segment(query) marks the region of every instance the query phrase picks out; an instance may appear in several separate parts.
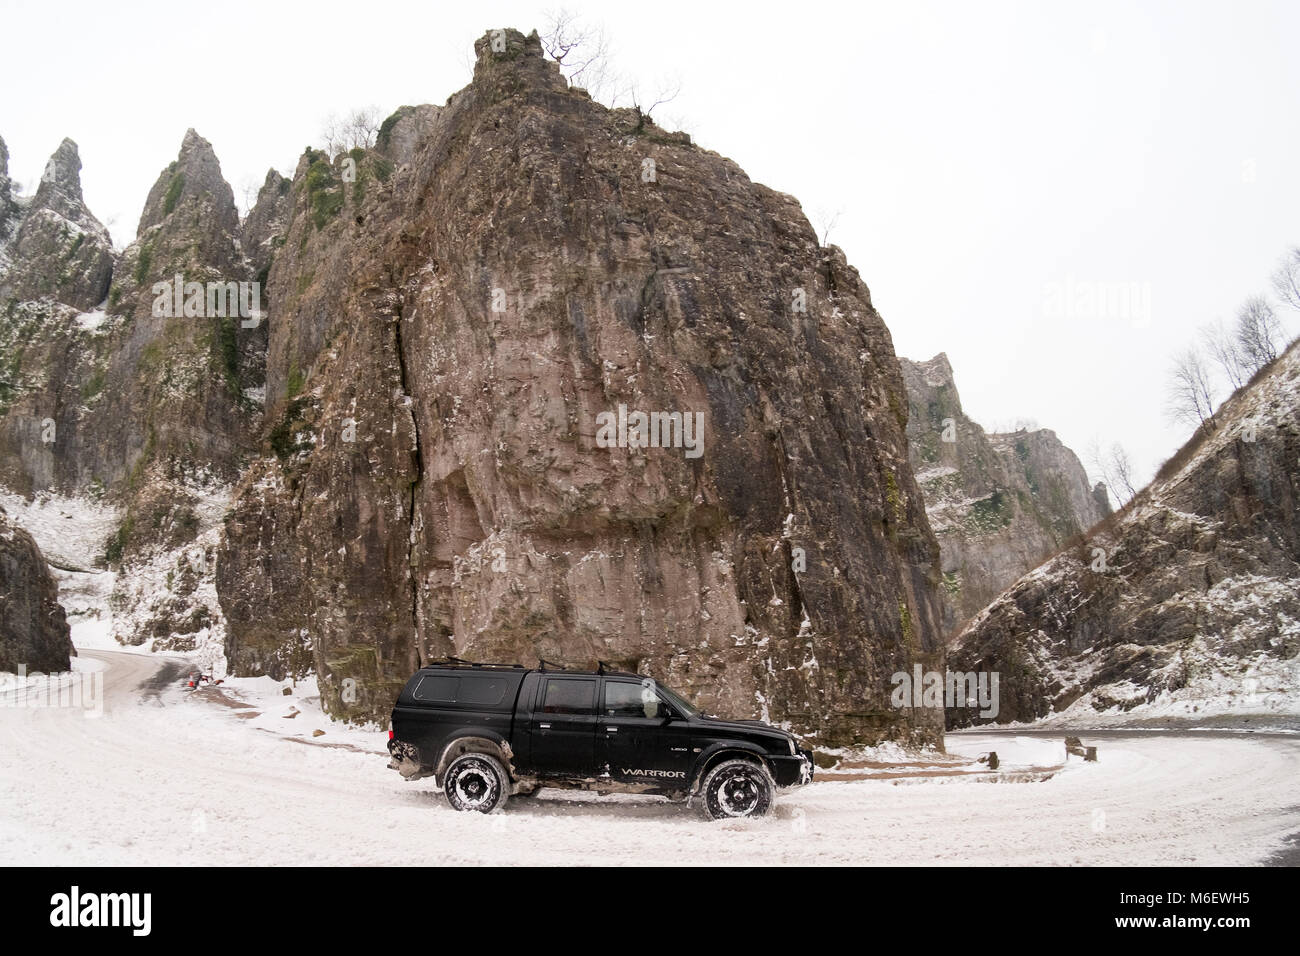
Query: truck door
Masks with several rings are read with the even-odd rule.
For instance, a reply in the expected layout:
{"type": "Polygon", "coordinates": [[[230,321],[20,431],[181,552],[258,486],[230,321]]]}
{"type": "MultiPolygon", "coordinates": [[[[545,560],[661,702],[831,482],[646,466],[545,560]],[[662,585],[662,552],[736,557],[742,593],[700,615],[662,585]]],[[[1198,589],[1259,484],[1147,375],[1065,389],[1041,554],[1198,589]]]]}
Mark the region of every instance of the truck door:
{"type": "Polygon", "coordinates": [[[531,750],[530,762],[540,776],[563,776],[590,777],[595,775],[596,697],[597,679],[593,677],[578,677],[548,676],[541,681],[538,699],[530,722],[531,750]]]}
{"type": "Polygon", "coordinates": [[[671,789],[677,784],[685,786],[692,759],[690,724],[673,713],[669,704],[655,693],[652,681],[639,681],[634,679],[604,678],[601,705],[596,737],[598,770],[619,782],[653,784],[671,789]]]}

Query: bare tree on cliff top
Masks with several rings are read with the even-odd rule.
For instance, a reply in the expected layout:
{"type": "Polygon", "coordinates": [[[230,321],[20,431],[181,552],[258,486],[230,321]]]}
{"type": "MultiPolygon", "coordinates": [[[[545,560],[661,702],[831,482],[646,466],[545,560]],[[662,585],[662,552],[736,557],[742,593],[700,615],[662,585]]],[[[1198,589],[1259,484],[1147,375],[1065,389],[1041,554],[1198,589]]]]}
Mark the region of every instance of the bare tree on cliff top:
{"type": "Polygon", "coordinates": [[[672,101],[678,96],[681,86],[680,79],[661,80],[650,95],[643,95],[640,84],[612,68],[612,49],[603,26],[585,21],[567,9],[561,8],[546,15],[545,27],[539,34],[544,53],[557,63],[571,86],[585,89],[592,98],[612,109],[626,103],[639,114],[641,128],[656,108],[672,101]]]}
{"type": "Polygon", "coordinates": [[[545,27],[540,36],[544,52],[558,64],[570,85],[584,89],[596,100],[603,102],[620,80],[611,69],[610,45],[603,26],[585,23],[571,11],[562,8],[546,14],[545,27]]]}
{"type": "Polygon", "coordinates": [[[332,157],[356,148],[368,149],[374,145],[382,122],[377,107],[366,107],[353,110],[343,117],[332,114],[328,117],[321,134],[325,151],[332,157]]]}
{"type": "Polygon", "coordinates": [[[1229,330],[1223,320],[1219,320],[1202,328],[1201,337],[1210,357],[1216,362],[1226,377],[1233,390],[1240,388],[1249,376],[1245,370],[1240,348],[1233,332],[1229,330]]]}
{"type": "Polygon", "coordinates": [[[843,213],[843,207],[832,208],[818,205],[812,209],[810,219],[819,237],[819,242],[822,247],[828,246],[830,236],[835,229],[843,213]]]}
{"type": "Polygon", "coordinates": [[[1111,454],[1115,475],[1126,504],[1136,495],[1132,462],[1126,449],[1117,442],[1112,444],[1111,454]]]}
{"type": "Polygon", "coordinates": [[[1236,327],[1236,336],[1242,360],[1247,376],[1252,375],[1277,357],[1284,334],[1281,324],[1269,303],[1261,296],[1255,296],[1246,301],[1239,312],[1236,327]]]}
{"type": "Polygon", "coordinates": [[[1175,420],[1188,422],[1198,426],[1217,427],[1214,416],[1215,400],[1215,391],[1211,375],[1201,354],[1194,348],[1189,347],[1175,357],[1170,373],[1168,392],[1168,411],[1175,420]]]}
{"type": "Polygon", "coordinates": [[[1300,247],[1294,247],[1285,254],[1271,278],[1274,291],[1280,302],[1300,312],[1300,247]]]}
{"type": "Polygon", "coordinates": [[[1112,443],[1108,449],[1103,451],[1097,438],[1094,438],[1088,447],[1088,454],[1094,468],[1099,475],[1107,490],[1115,499],[1119,507],[1125,506],[1136,494],[1132,461],[1127,451],[1119,442],[1112,443]]]}

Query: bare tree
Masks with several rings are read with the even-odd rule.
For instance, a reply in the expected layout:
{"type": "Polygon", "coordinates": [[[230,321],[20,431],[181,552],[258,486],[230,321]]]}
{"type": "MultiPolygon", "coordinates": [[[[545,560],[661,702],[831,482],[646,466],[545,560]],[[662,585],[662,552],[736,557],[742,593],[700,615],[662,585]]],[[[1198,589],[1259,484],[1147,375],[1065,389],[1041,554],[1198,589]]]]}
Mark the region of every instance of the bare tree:
{"type": "Polygon", "coordinates": [[[612,69],[610,46],[603,26],[586,23],[566,8],[547,12],[544,30],[540,37],[544,52],[560,65],[561,71],[570,85],[584,89],[596,100],[602,101],[620,81],[612,69]]]}
{"type": "Polygon", "coordinates": [[[1239,311],[1236,328],[1236,340],[1246,375],[1250,376],[1276,358],[1284,335],[1281,324],[1269,303],[1260,295],[1247,300],[1239,311]]]}
{"type": "Polygon", "coordinates": [[[1279,300],[1290,308],[1300,311],[1300,247],[1293,247],[1284,255],[1271,279],[1274,290],[1279,300]]]}
{"type": "Polygon", "coordinates": [[[1116,487],[1117,495],[1124,495],[1121,504],[1125,504],[1133,498],[1136,492],[1133,480],[1133,468],[1131,460],[1125,448],[1117,442],[1112,444],[1110,452],[1110,458],[1115,477],[1118,483],[1116,487]]]}
{"type": "Polygon", "coordinates": [[[324,149],[332,157],[355,148],[371,148],[374,144],[382,121],[377,107],[370,106],[353,110],[341,118],[332,113],[327,119],[321,134],[324,149]]]}
{"type": "Polygon", "coordinates": [[[1088,445],[1087,453],[1089,461],[1093,468],[1094,472],[1112,495],[1118,496],[1117,488],[1108,458],[1101,448],[1099,437],[1094,436],[1088,445]]]}
{"type": "Polygon", "coordinates": [[[1219,320],[1201,328],[1201,338],[1210,356],[1223,372],[1231,386],[1234,390],[1241,387],[1249,377],[1245,370],[1240,348],[1233,332],[1229,330],[1223,320],[1219,320]]]}
{"type": "Polygon", "coordinates": [[[682,89],[680,79],[661,79],[654,88],[653,95],[643,96],[638,83],[632,82],[625,85],[623,92],[616,97],[626,96],[639,118],[638,129],[644,126],[645,122],[652,119],[652,114],[655,109],[676,99],[682,89]]]}
{"type": "Polygon", "coordinates": [[[240,191],[241,203],[240,213],[242,218],[247,216],[255,204],[262,184],[256,177],[250,174],[243,177],[240,182],[240,191]]]}
{"type": "Polygon", "coordinates": [[[1108,449],[1103,450],[1098,439],[1094,437],[1088,448],[1090,462],[1119,507],[1126,505],[1136,495],[1132,463],[1126,449],[1119,442],[1113,442],[1108,449]]]}
{"type": "Polygon", "coordinates": [[[680,94],[681,80],[660,81],[651,95],[643,96],[639,84],[612,68],[612,47],[602,25],[586,22],[565,7],[547,13],[544,29],[539,35],[544,53],[557,63],[570,86],[585,89],[593,99],[613,109],[625,104],[637,112],[639,131],[656,108],[673,101],[680,94]]]}
{"type": "Polygon", "coordinates": [[[1217,426],[1214,416],[1215,400],[1215,389],[1205,361],[1197,349],[1189,347],[1175,357],[1170,373],[1168,392],[1168,411],[1175,420],[1185,421],[1199,426],[1208,425],[1211,429],[1217,426]]]}
{"type": "Polygon", "coordinates": [[[828,207],[818,206],[812,209],[812,220],[819,238],[820,245],[824,247],[828,245],[829,237],[836,227],[844,211],[842,207],[832,210],[828,207]]]}

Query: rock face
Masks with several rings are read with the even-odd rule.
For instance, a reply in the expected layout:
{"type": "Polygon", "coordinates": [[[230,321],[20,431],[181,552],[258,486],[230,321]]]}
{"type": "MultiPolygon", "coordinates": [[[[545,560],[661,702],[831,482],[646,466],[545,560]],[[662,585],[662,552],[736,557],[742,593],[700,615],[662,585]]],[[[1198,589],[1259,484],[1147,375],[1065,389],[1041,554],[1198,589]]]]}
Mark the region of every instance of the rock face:
{"type": "Polygon", "coordinates": [[[911,461],[925,501],[930,524],[940,544],[944,632],[952,635],[1010,584],[1109,513],[1104,487],[1091,489],[1079,460],[1049,429],[988,434],[964,414],[949,361],[942,353],[925,363],[900,358],[910,409],[907,429],[911,461]]]}
{"type": "Polygon", "coordinates": [[[82,311],[90,309],[104,299],[112,275],[113,259],[108,232],[84,205],[80,183],[81,164],[76,143],[66,138],[50,158],[34,198],[24,214],[8,252],[10,266],[0,280],[0,303],[9,300],[23,301],[48,297],[82,311]]]}
{"type": "MultiPolygon", "coordinates": [[[[23,495],[50,490],[72,495],[94,489],[134,506],[149,491],[174,515],[184,508],[159,481],[234,481],[260,418],[260,409],[243,391],[261,386],[261,357],[256,328],[247,328],[227,301],[224,316],[207,314],[207,298],[198,296],[202,314],[156,315],[156,282],[218,284],[252,279],[236,242],[237,212],[210,145],[191,130],[186,136],[177,161],[165,170],[151,191],[135,240],[113,270],[106,233],[82,206],[75,146],[64,140],[17,232],[11,265],[0,284],[0,336],[18,368],[6,403],[0,402],[0,480],[23,495]],[[34,243],[54,218],[81,228],[85,239],[69,262],[92,252],[106,267],[64,275],[34,243]],[[103,310],[78,314],[105,299],[103,310]]],[[[156,509],[147,518],[152,538],[184,537],[184,528],[168,529],[156,509]]],[[[133,521],[125,543],[141,528],[133,521]]]]}
{"type": "MultiPolygon", "coordinates": [[[[134,240],[113,266],[106,234],[82,204],[75,147],[67,140],[52,159],[45,180],[23,216],[0,287],[0,353],[8,372],[0,381],[0,485],[29,498],[47,493],[98,499],[119,513],[121,522],[103,544],[104,561],[126,567],[113,598],[120,622],[119,639],[133,643],[158,637],[158,647],[191,650],[202,636],[222,631],[210,560],[229,489],[255,450],[264,378],[266,331],[252,263],[243,256],[237,210],[210,144],[191,129],[185,136],[176,161],[163,170],[148,197],[134,240]],[[68,252],[61,252],[38,237],[58,234],[51,223],[68,223],[68,252]],[[107,269],[74,267],[91,249],[107,269]]],[[[276,228],[270,202],[249,225],[248,236],[276,228]]]]}
{"type": "Polygon", "coordinates": [[[256,202],[239,229],[239,238],[242,251],[249,261],[259,281],[264,285],[277,247],[283,240],[290,204],[289,193],[292,183],[273,169],[268,171],[264,184],[259,190],[256,202]]]}
{"type": "Polygon", "coordinates": [[[251,314],[261,305],[250,267],[240,250],[238,212],[210,144],[191,129],[186,134],[177,160],[164,170],[149,194],[135,240],[125,251],[109,298],[111,314],[121,317],[121,334],[106,374],[106,392],[113,396],[102,414],[109,419],[148,422],[117,457],[133,469],[158,465],[174,474],[195,476],[198,471],[226,482],[235,479],[259,419],[260,408],[244,392],[261,386],[259,335],[264,340],[263,320],[251,314]],[[184,310],[177,310],[176,285],[184,284],[184,310]]]}
{"type": "Polygon", "coordinates": [[[1084,544],[1061,553],[1017,582],[961,633],[950,653],[953,668],[1001,672],[1001,721],[1029,720],[1068,709],[1073,718],[1119,718],[1153,712],[1187,717],[1249,698],[1294,697],[1296,656],[1300,649],[1300,349],[1295,345],[1220,409],[1218,430],[1191,440],[1128,507],[1092,532],[1084,544]]]}
{"type": "Polygon", "coordinates": [[[57,586],[39,549],[29,534],[14,524],[4,510],[0,508],[0,672],[16,672],[21,665],[30,673],[64,672],[70,669],[70,657],[74,652],[64,610],[58,601],[57,586]]]}
{"type": "Polygon", "coordinates": [[[939,712],[890,706],[891,673],[942,664],[937,550],[908,461],[906,393],[889,334],[860,278],[836,248],[821,248],[795,200],[751,182],[735,164],[658,128],[635,110],[609,111],[569,88],[534,36],[505,31],[479,40],[473,83],[442,106],[398,111],[376,148],[333,159],[309,150],[294,173],[288,231],[270,269],[266,452],[242,481],[218,557],[218,592],[228,623],[227,656],[236,674],[318,672],[330,712],[349,718],[385,720],[398,689],[419,661],[452,653],[468,660],[606,662],[659,676],[713,711],[785,721],[827,744],[897,738],[938,742],[939,712]],[[618,441],[620,414],[672,412],[703,430],[649,447],[618,441]]]}
{"type": "MultiPolygon", "coordinates": [[[[102,398],[83,420],[97,432],[114,422],[140,423],[112,442],[102,442],[104,483],[122,510],[121,524],[106,548],[108,558],[124,563],[113,601],[133,609],[131,633],[118,633],[119,640],[135,644],[154,637],[155,646],[189,651],[222,628],[210,564],[229,489],[256,448],[255,435],[260,424],[266,333],[261,296],[253,265],[243,254],[240,224],[232,193],[209,142],[189,129],[175,161],[163,170],[148,196],[134,242],[125,250],[109,298],[110,343],[104,351],[102,398]]],[[[269,229],[274,218],[263,206],[254,225],[269,229]]]]}
{"type": "Polygon", "coordinates": [[[4,269],[8,262],[6,250],[19,222],[20,208],[15,196],[8,170],[9,153],[3,138],[0,138],[0,270],[4,269]]]}
{"type": "Polygon", "coordinates": [[[402,106],[381,125],[376,140],[376,149],[387,158],[401,166],[413,161],[423,140],[432,130],[438,114],[438,107],[426,104],[418,106],[402,106]]]}
{"type": "Polygon", "coordinates": [[[22,495],[61,484],[77,466],[77,454],[65,452],[75,429],[62,429],[79,418],[84,388],[95,383],[91,371],[97,358],[93,334],[77,316],[104,298],[113,267],[109,234],[83,204],[79,178],[80,162],[75,144],[65,139],[49,162],[37,193],[25,206],[0,264],[0,483],[22,495]]]}

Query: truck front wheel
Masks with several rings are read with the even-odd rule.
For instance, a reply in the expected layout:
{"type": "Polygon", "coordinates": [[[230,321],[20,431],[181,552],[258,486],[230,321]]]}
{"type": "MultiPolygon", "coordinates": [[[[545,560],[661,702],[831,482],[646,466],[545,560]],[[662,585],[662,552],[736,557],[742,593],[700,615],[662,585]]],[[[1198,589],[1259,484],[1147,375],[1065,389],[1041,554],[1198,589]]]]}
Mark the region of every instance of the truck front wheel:
{"type": "Polygon", "coordinates": [[[470,753],[459,757],[450,764],[444,776],[443,786],[449,805],[457,811],[490,813],[502,807],[507,799],[510,785],[507,772],[498,760],[488,754],[470,753]]]}
{"type": "Polygon", "coordinates": [[[701,790],[705,815],[714,820],[763,816],[767,813],[773,803],[775,784],[765,767],[745,759],[734,759],[721,762],[706,774],[701,790]]]}

